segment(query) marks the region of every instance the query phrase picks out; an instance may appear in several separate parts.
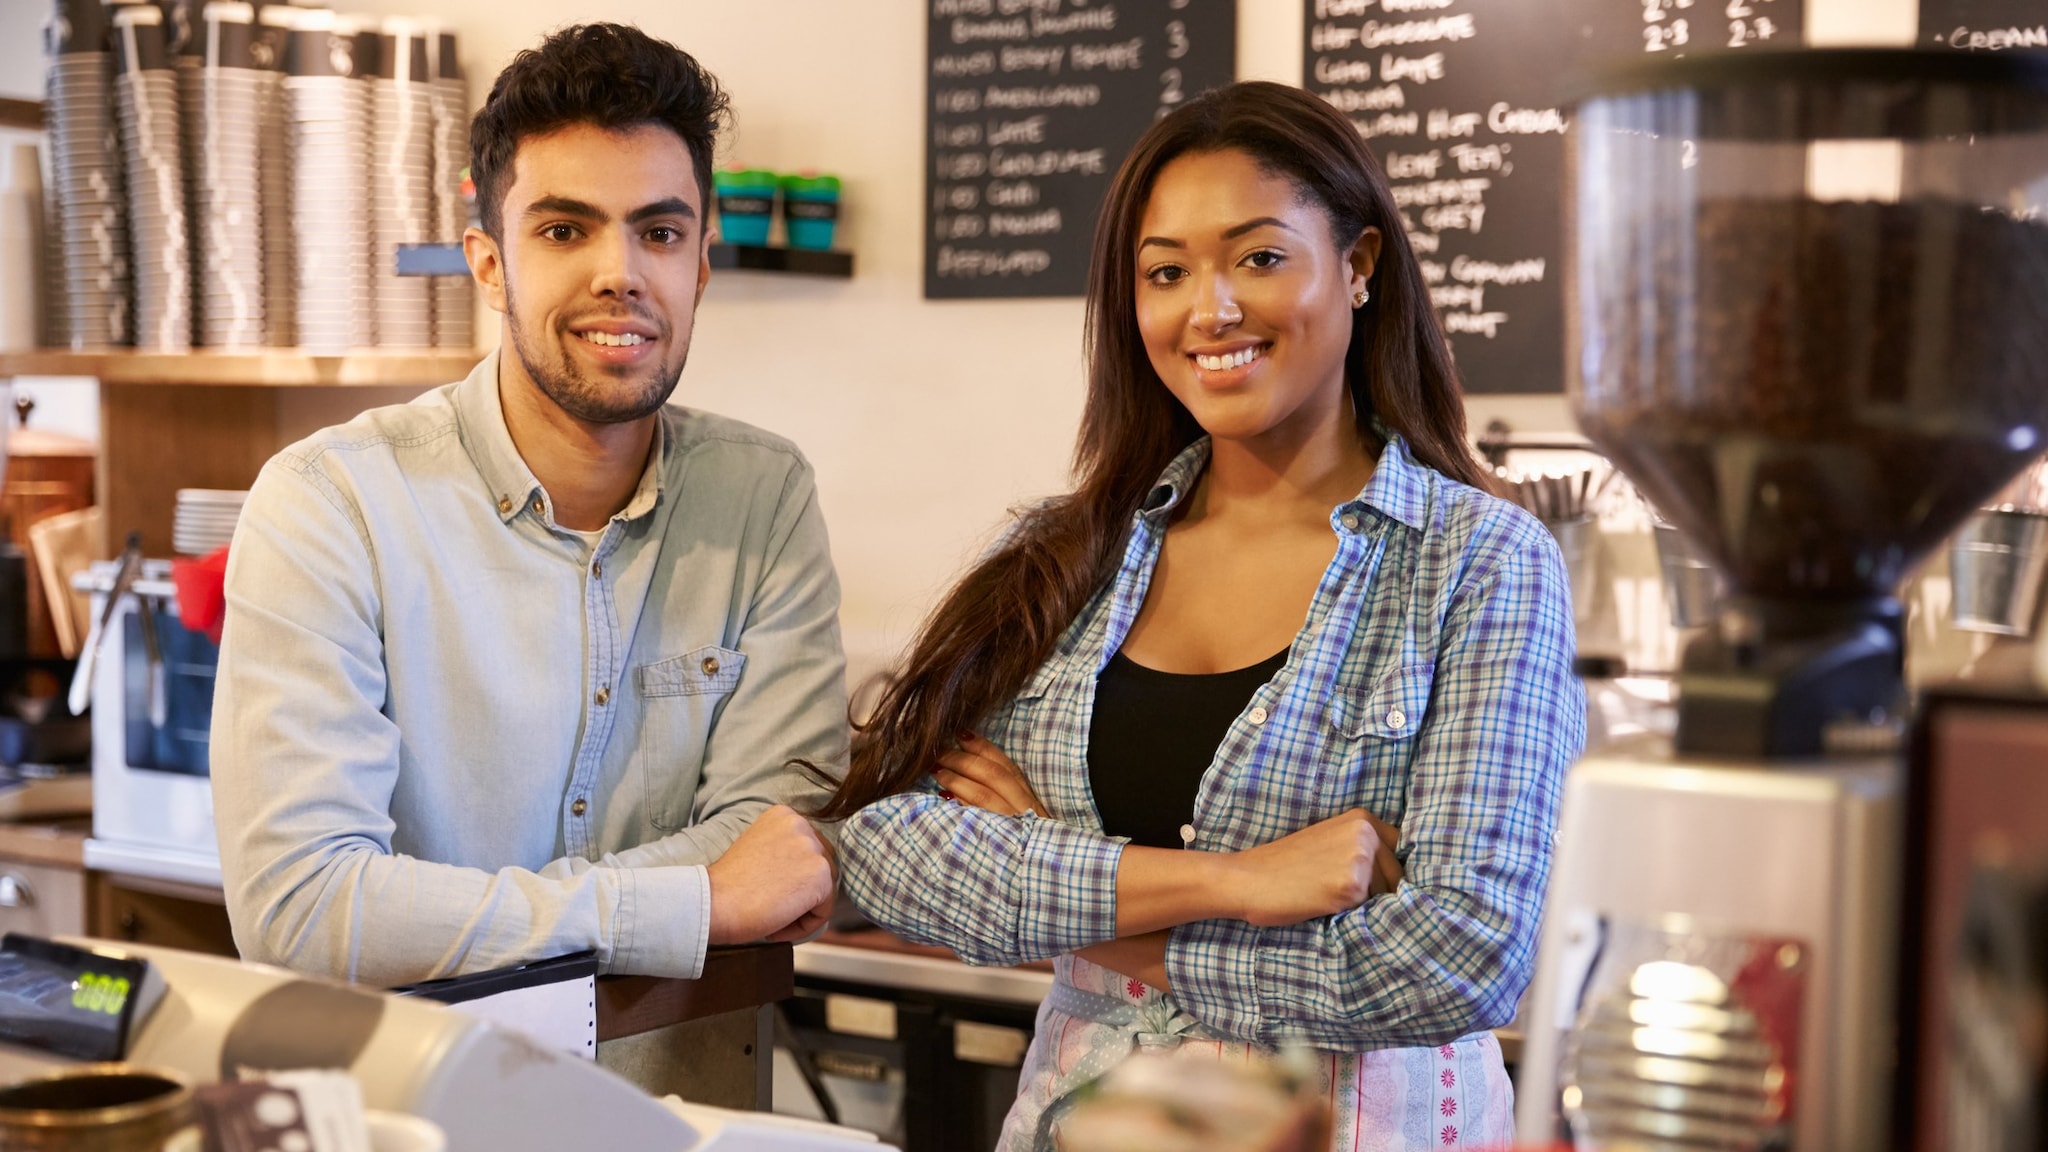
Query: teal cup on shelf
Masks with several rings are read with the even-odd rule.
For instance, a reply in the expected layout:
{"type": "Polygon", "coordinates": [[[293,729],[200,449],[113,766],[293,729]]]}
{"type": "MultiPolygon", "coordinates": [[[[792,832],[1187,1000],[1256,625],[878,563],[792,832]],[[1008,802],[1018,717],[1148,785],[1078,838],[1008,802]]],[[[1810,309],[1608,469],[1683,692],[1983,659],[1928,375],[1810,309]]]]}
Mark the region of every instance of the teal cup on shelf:
{"type": "Polygon", "coordinates": [[[720,219],[720,234],[723,241],[730,244],[759,246],[767,244],[777,190],[777,179],[774,173],[762,170],[733,168],[714,173],[714,184],[720,219]]]}
{"type": "Polygon", "coordinates": [[[807,173],[783,177],[781,183],[784,221],[789,247],[810,250],[831,250],[840,205],[841,181],[836,176],[807,173]]]}

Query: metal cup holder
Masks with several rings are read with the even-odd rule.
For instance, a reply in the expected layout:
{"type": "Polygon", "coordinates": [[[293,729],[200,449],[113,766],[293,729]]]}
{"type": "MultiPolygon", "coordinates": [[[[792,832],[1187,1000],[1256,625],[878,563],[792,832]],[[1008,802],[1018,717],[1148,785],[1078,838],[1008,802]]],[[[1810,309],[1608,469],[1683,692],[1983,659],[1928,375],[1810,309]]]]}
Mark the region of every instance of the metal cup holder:
{"type": "Polygon", "coordinates": [[[1654,534],[1665,598],[1673,627],[1683,629],[1699,627],[1712,622],[1716,605],[1725,591],[1725,584],[1720,575],[1677,528],[1660,520],[1654,524],[1654,534]]]}
{"type": "Polygon", "coordinates": [[[1999,507],[1980,513],[1959,530],[1951,542],[1952,617],[1956,629],[2023,638],[2032,632],[2044,568],[2048,568],[2048,513],[1999,507]]]}

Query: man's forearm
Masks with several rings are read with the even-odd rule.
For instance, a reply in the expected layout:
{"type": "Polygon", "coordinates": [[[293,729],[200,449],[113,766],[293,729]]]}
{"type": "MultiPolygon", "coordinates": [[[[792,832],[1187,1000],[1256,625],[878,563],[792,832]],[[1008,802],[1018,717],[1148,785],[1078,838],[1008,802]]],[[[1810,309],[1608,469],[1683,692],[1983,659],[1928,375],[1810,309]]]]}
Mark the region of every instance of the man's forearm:
{"type": "Polygon", "coordinates": [[[572,859],[556,860],[539,871],[509,868],[494,872],[421,861],[364,848],[336,850],[321,859],[246,872],[255,878],[231,890],[228,902],[238,944],[246,958],[280,964],[295,970],[383,987],[483,970],[588,949],[597,951],[605,971],[693,978],[701,973],[709,912],[707,882],[702,867],[615,869],[572,859]]]}

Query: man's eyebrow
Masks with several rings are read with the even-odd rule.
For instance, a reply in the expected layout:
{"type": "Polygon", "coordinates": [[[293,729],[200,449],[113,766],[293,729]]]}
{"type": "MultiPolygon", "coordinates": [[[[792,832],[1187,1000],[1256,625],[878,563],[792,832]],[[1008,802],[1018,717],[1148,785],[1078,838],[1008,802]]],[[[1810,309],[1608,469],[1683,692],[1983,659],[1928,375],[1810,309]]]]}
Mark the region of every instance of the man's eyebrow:
{"type": "Polygon", "coordinates": [[[528,217],[545,216],[566,216],[584,220],[602,222],[609,219],[608,214],[591,204],[563,196],[549,195],[535,200],[526,207],[523,214],[528,217]]]}
{"type": "Polygon", "coordinates": [[[637,224],[656,217],[669,216],[692,220],[696,219],[698,214],[695,208],[681,198],[670,197],[635,209],[626,216],[626,223],[637,224]]]}

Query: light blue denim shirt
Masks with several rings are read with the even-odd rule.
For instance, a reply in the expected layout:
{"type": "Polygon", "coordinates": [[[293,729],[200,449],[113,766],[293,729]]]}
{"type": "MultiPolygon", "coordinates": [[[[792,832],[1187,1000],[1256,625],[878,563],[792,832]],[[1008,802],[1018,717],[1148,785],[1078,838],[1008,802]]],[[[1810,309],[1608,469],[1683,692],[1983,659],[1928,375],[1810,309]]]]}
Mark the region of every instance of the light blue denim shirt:
{"type": "Polygon", "coordinates": [[[465,379],[400,406],[376,409],[288,448],[267,464],[247,499],[232,549],[212,737],[213,787],[228,910],[243,957],[384,986],[594,948],[605,971],[695,978],[702,970],[711,900],[706,869],[770,803],[812,803],[820,793],[785,763],[797,757],[842,772],[848,733],[838,588],[809,465],[787,440],[708,413],[667,406],[640,487],[594,545],[555,523],[548,495],[519,456],[504,423],[494,353],[465,379]]]}

